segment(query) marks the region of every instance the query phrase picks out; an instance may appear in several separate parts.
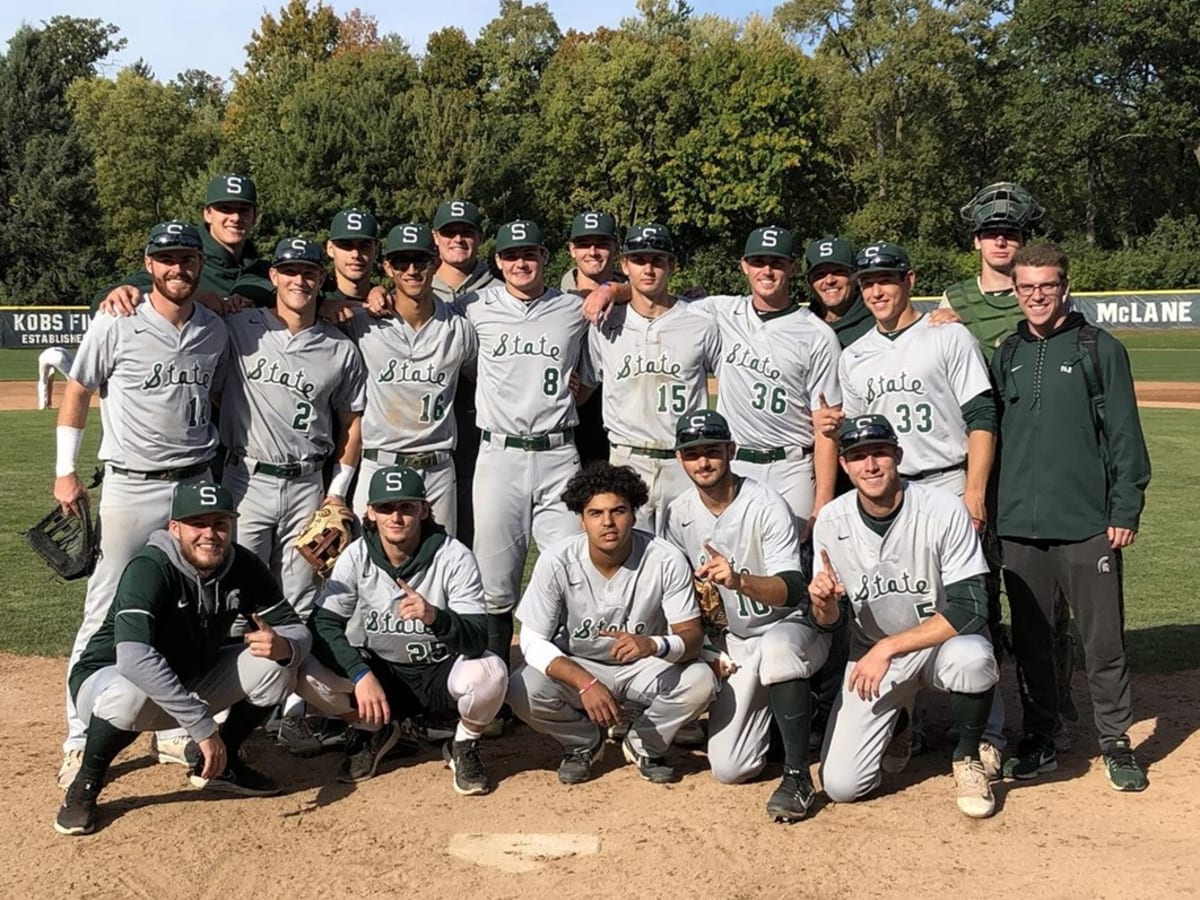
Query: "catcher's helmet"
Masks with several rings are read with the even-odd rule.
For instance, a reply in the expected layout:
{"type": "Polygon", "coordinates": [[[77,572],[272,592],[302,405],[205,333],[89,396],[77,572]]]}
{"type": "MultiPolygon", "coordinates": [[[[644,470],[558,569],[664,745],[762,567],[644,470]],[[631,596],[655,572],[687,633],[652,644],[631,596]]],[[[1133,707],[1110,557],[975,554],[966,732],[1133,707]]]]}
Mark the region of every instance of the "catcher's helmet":
{"type": "Polygon", "coordinates": [[[960,211],[961,217],[972,225],[973,232],[977,233],[990,228],[1012,228],[1026,233],[1044,213],[1044,208],[1039,205],[1025,188],[1013,182],[997,182],[981,189],[960,211]]]}

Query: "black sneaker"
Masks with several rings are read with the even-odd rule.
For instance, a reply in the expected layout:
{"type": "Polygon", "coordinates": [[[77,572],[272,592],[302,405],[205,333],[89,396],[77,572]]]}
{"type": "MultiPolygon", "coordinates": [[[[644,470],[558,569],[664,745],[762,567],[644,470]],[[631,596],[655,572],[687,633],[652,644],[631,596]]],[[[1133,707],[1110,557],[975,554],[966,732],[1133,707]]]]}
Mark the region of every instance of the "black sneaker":
{"type": "Polygon", "coordinates": [[[666,764],[665,759],[661,757],[652,757],[637,753],[627,736],[622,743],[622,749],[625,759],[636,766],[643,779],[656,784],[666,784],[675,782],[679,780],[673,768],[666,764]]]}
{"type": "Polygon", "coordinates": [[[1134,756],[1129,739],[1125,737],[1117,740],[1104,749],[1102,755],[1108,779],[1113,789],[1122,792],[1141,792],[1149,786],[1148,778],[1134,756]]]}
{"type": "Polygon", "coordinates": [[[352,729],[346,745],[344,758],[337,777],[338,781],[345,783],[355,783],[367,780],[374,776],[379,763],[399,739],[400,731],[398,723],[390,720],[386,725],[374,732],[352,729]]]}
{"type": "Polygon", "coordinates": [[[569,785],[583,783],[590,779],[592,767],[602,758],[605,746],[602,735],[595,746],[591,748],[583,748],[569,751],[563,756],[557,771],[558,777],[561,783],[569,785]]]}
{"type": "Polygon", "coordinates": [[[437,744],[453,740],[456,732],[456,723],[438,720],[424,714],[411,717],[408,721],[410,733],[413,737],[430,743],[437,744]]]}
{"type": "Polygon", "coordinates": [[[58,833],[66,835],[83,835],[92,833],[95,828],[97,800],[101,785],[95,782],[87,781],[78,776],[70,785],[57,815],[54,827],[58,833]]]}
{"type": "Polygon", "coordinates": [[[492,788],[479,753],[479,740],[458,741],[454,740],[443,743],[443,756],[454,775],[454,790],[461,795],[479,795],[489,793],[492,788]]]}
{"type": "Polygon", "coordinates": [[[773,792],[766,806],[768,814],[776,822],[796,822],[805,818],[815,797],[815,791],[808,772],[801,769],[793,769],[785,766],[782,780],[778,788],[773,792]]]}
{"type": "Polygon", "coordinates": [[[1037,736],[1026,736],[1018,745],[1017,753],[1004,764],[1003,773],[1005,779],[1028,780],[1057,769],[1057,753],[1054,743],[1037,736]]]}
{"type": "Polygon", "coordinates": [[[224,771],[215,778],[204,779],[201,774],[204,764],[203,758],[197,762],[189,776],[189,783],[198,788],[247,796],[271,796],[281,793],[281,787],[273,779],[249,766],[235,753],[228,758],[224,771]]]}

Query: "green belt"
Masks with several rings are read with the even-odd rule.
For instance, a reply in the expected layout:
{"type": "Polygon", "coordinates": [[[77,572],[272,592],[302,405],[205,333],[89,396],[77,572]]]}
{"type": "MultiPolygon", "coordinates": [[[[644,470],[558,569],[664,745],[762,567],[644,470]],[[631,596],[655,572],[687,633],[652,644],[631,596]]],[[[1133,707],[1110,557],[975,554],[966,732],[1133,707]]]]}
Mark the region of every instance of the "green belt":
{"type": "Polygon", "coordinates": [[[395,460],[389,465],[401,465],[415,469],[429,468],[438,464],[440,460],[438,451],[434,451],[417,454],[403,454],[390,451],[380,451],[376,449],[363,450],[363,457],[371,461],[379,461],[380,452],[388,453],[395,460]]]}
{"type": "MultiPolygon", "coordinates": [[[[787,455],[787,448],[772,448],[764,450],[759,450],[744,448],[739,448],[736,452],[736,460],[760,464],[771,463],[785,459],[787,455]]],[[[811,453],[811,447],[802,448],[804,457],[811,453]]]]}
{"type": "Polygon", "coordinates": [[[297,478],[304,474],[303,467],[301,463],[273,464],[259,462],[256,467],[255,473],[262,473],[271,476],[286,479],[297,478]]]}
{"type": "Polygon", "coordinates": [[[673,459],[675,456],[675,451],[655,448],[628,447],[630,454],[633,455],[643,456],[655,459],[673,459]]]}
{"type": "Polygon", "coordinates": [[[212,460],[180,468],[169,469],[146,472],[130,470],[114,465],[109,464],[113,473],[140,480],[169,481],[179,481],[209,471],[212,460]]]}
{"type": "MultiPolygon", "coordinates": [[[[561,432],[554,432],[541,435],[525,437],[511,436],[504,436],[504,447],[529,451],[543,451],[554,449],[551,442],[552,434],[559,433],[563,434],[563,443],[559,446],[565,446],[573,439],[573,428],[566,428],[561,432]]],[[[488,430],[482,430],[481,435],[482,440],[486,442],[491,441],[492,433],[488,430]]]]}

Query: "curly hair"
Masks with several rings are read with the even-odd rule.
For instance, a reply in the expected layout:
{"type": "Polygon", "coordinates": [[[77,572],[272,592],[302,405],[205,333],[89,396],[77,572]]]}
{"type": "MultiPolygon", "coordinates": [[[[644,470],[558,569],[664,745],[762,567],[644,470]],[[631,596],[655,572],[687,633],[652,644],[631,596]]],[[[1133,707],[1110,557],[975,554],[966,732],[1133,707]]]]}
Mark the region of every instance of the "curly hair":
{"type": "Polygon", "coordinates": [[[589,465],[570,479],[562,495],[563,502],[572,513],[581,514],[590,500],[598,494],[610,493],[623,497],[635,512],[648,501],[648,488],[642,478],[630,466],[616,466],[604,461],[597,461],[589,465]]]}

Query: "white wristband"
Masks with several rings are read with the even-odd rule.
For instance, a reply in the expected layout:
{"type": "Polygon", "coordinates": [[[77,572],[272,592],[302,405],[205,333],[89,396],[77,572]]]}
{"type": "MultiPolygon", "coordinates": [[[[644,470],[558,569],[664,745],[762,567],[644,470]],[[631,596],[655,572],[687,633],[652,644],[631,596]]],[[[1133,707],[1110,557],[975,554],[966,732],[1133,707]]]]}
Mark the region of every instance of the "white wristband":
{"type": "Polygon", "coordinates": [[[346,499],[356,468],[355,466],[347,465],[339,462],[335,466],[328,490],[328,494],[346,499]]]}
{"type": "Polygon", "coordinates": [[[55,473],[57,478],[75,473],[76,469],[76,460],[84,433],[84,429],[60,425],[56,427],[56,456],[55,473]]]}
{"type": "Polygon", "coordinates": [[[669,662],[675,663],[680,661],[683,657],[686,651],[686,645],[682,636],[673,633],[666,636],[665,639],[668,649],[664,658],[669,662]]]}

